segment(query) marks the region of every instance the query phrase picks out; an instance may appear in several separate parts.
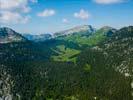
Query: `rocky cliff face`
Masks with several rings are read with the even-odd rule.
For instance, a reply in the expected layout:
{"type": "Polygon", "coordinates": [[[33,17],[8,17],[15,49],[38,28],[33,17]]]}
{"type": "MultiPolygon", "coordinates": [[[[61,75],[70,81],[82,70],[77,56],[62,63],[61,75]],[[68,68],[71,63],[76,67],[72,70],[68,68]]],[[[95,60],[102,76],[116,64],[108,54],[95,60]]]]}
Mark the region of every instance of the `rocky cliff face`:
{"type": "Polygon", "coordinates": [[[14,81],[12,79],[11,75],[9,74],[9,70],[5,67],[7,66],[1,65],[0,66],[0,100],[12,100],[13,96],[12,91],[14,83],[14,81]]]}
{"type": "Polygon", "coordinates": [[[19,42],[27,41],[26,40],[26,39],[18,33],[11,29],[6,27],[2,27],[4,28],[0,28],[0,42],[1,44],[4,43],[19,42]]]}
{"type": "Polygon", "coordinates": [[[94,28],[90,25],[84,25],[82,26],[78,26],[71,29],[59,32],[55,33],[54,36],[55,37],[66,35],[69,35],[77,33],[89,33],[87,34],[94,33],[96,31],[95,28],[94,28]]]}

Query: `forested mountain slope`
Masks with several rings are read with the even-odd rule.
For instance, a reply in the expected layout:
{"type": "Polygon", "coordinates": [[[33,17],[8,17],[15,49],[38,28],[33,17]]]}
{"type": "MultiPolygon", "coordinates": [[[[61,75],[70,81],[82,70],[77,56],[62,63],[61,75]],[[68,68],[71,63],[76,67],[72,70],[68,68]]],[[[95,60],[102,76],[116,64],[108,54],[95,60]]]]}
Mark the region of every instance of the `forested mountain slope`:
{"type": "MultiPolygon", "coordinates": [[[[8,99],[17,100],[132,100],[132,95],[131,97],[133,80],[132,79],[133,64],[132,57],[133,27],[131,26],[116,30],[110,36],[110,30],[108,36],[103,40],[92,46],[87,46],[83,49],[84,46],[80,46],[77,42],[68,41],[57,39],[53,39],[48,41],[36,43],[28,41],[28,42],[11,43],[5,44],[1,44],[0,48],[0,99],[4,100],[4,98],[8,99]],[[77,50],[81,50],[75,61],[76,62],[58,60],[58,62],[51,59],[51,56],[58,56],[58,51],[63,52],[68,48],[77,50]],[[62,45],[66,45],[62,51],[56,47],[62,45]]],[[[97,33],[96,36],[100,34],[105,37],[107,35],[103,32],[97,33]]]]}
{"type": "MultiPolygon", "coordinates": [[[[93,73],[90,72],[93,77],[95,77],[99,78],[97,82],[101,82],[100,81],[102,78],[107,81],[105,82],[102,80],[103,83],[100,83],[101,87],[104,86],[102,87],[109,85],[110,89],[111,90],[106,90],[105,94],[112,95],[111,98],[113,98],[112,92],[113,90],[115,94],[117,92],[115,91],[120,91],[116,96],[120,95],[121,99],[119,98],[115,98],[113,99],[120,100],[124,100],[125,97],[125,100],[131,100],[132,97],[131,96],[133,92],[132,90],[133,86],[133,79],[132,81],[133,75],[133,54],[132,49],[133,45],[133,27],[131,26],[120,29],[120,30],[117,31],[109,38],[104,42],[98,45],[91,48],[86,49],[85,51],[80,54],[79,58],[78,58],[81,63],[78,64],[82,65],[86,65],[85,69],[89,68],[90,69],[91,69],[93,73]],[[116,73],[122,77],[124,78],[121,78],[113,73],[116,73]],[[125,82],[127,82],[126,86],[121,84],[125,84],[125,82]],[[116,88],[111,88],[111,86],[113,86],[116,88]],[[123,79],[127,80],[124,82],[123,79]],[[109,84],[108,82],[107,80],[109,80],[109,84]],[[99,75],[97,74],[100,73],[99,75]],[[115,87],[116,86],[118,87],[115,87]],[[128,96],[130,97],[127,97],[128,96]]],[[[103,90],[103,88],[100,89],[103,90]]],[[[96,82],[95,84],[97,84],[96,82]]],[[[102,91],[101,93],[103,93],[102,91]]]]}

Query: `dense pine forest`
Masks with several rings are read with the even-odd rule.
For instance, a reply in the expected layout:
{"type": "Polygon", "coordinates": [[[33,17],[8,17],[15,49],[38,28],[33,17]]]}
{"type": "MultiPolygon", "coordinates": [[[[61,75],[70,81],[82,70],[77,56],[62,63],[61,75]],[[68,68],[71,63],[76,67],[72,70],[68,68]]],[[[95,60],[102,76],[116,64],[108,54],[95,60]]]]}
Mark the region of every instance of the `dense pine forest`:
{"type": "Polygon", "coordinates": [[[9,28],[1,28],[0,31],[0,93],[0,100],[132,100],[133,98],[133,26],[125,27],[118,30],[107,26],[97,30],[90,28],[92,26],[82,26],[85,27],[89,27],[89,29],[73,32],[74,33],[64,32],[70,34],[56,33],[55,32],[55,36],[44,40],[38,41],[30,40],[9,28]],[[10,39],[11,36],[16,39],[10,39]]]}

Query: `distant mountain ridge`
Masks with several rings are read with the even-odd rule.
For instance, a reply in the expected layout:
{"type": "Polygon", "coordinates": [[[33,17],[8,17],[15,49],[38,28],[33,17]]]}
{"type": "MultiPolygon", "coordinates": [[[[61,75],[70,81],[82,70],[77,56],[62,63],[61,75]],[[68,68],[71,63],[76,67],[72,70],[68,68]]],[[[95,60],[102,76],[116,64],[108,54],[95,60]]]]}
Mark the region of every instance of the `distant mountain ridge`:
{"type": "Polygon", "coordinates": [[[34,35],[32,34],[22,34],[23,36],[29,40],[37,42],[42,41],[48,40],[52,38],[52,35],[47,33],[47,34],[34,35]]]}
{"type": "Polygon", "coordinates": [[[41,42],[52,39],[57,39],[61,37],[63,39],[68,40],[66,39],[70,40],[74,39],[75,42],[75,38],[79,40],[80,37],[81,39],[85,37],[88,39],[88,37],[95,37],[95,35],[105,35],[109,36],[113,34],[113,33],[117,30],[113,28],[108,26],[105,26],[98,30],[94,28],[90,25],[81,25],[83,26],[78,26],[67,30],[58,32],[52,34],[46,33],[48,34],[33,35],[35,34],[22,34],[22,35],[9,28],[6,27],[0,28],[0,43],[4,43],[17,42],[21,42],[27,40],[33,41],[36,42],[41,42]]]}
{"type": "Polygon", "coordinates": [[[23,36],[11,29],[7,27],[4,27],[0,28],[0,43],[5,43],[18,42],[23,42],[27,40],[27,39],[23,37],[23,36]]]}
{"type": "Polygon", "coordinates": [[[93,33],[97,30],[90,25],[84,25],[82,26],[78,26],[64,31],[54,33],[54,37],[62,36],[67,35],[72,35],[72,34],[85,32],[89,34],[92,33],[93,33]]]}

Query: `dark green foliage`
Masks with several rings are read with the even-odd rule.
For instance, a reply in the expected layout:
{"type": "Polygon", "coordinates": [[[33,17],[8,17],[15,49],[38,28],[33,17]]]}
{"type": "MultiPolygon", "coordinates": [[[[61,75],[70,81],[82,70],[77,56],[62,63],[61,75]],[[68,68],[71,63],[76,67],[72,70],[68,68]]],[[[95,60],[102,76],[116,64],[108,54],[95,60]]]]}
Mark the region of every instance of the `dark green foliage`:
{"type": "MultiPolygon", "coordinates": [[[[30,42],[24,42],[4,44],[0,44],[0,80],[3,79],[3,75],[8,76],[2,72],[4,71],[10,75],[10,81],[6,82],[10,84],[12,80],[14,84],[10,86],[11,90],[11,95],[13,96],[13,100],[18,100],[19,96],[21,100],[131,100],[131,88],[132,76],[125,76],[125,73],[130,73],[128,74],[133,75],[132,69],[133,63],[133,56],[132,47],[133,41],[132,37],[133,29],[132,27],[128,27],[120,30],[108,37],[106,37],[104,33],[98,32],[96,36],[92,35],[93,39],[98,36],[101,40],[94,45],[89,46],[87,45],[80,45],[76,42],[63,40],[64,39],[53,39],[43,42],[38,43],[30,42]],[[83,52],[70,56],[70,58],[77,57],[77,59],[74,63],[70,61],[53,61],[50,56],[58,56],[66,50],[68,50],[68,48],[78,50],[83,52]],[[63,45],[64,48],[56,48],[63,45]],[[125,68],[126,70],[122,70],[125,68]]],[[[73,54],[75,53],[70,52],[73,54]]],[[[1,98],[1,93],[0,96],[1,98]]]]}
{"type": "Polygon", "coordinates": [[[110,61],[110,58],[106,57],[103,53],[103,52],[95,50],[88,49],[82,53],[79,57],[78,60],[79,58],[78,64],[82,66],[85,66],[85,64],[90,64],[91,66],[91,71],[88,72],[90,73],[86,73],[87,77],[89,83],[88,86],[93,90],[96,97],[101,98],[112,100],[130,100],[131,97],[130,92],[130,83],[129,78],[125,78],[125,76],[115,71],[116,70],[112,68],[112,65],[110,61]]]}

